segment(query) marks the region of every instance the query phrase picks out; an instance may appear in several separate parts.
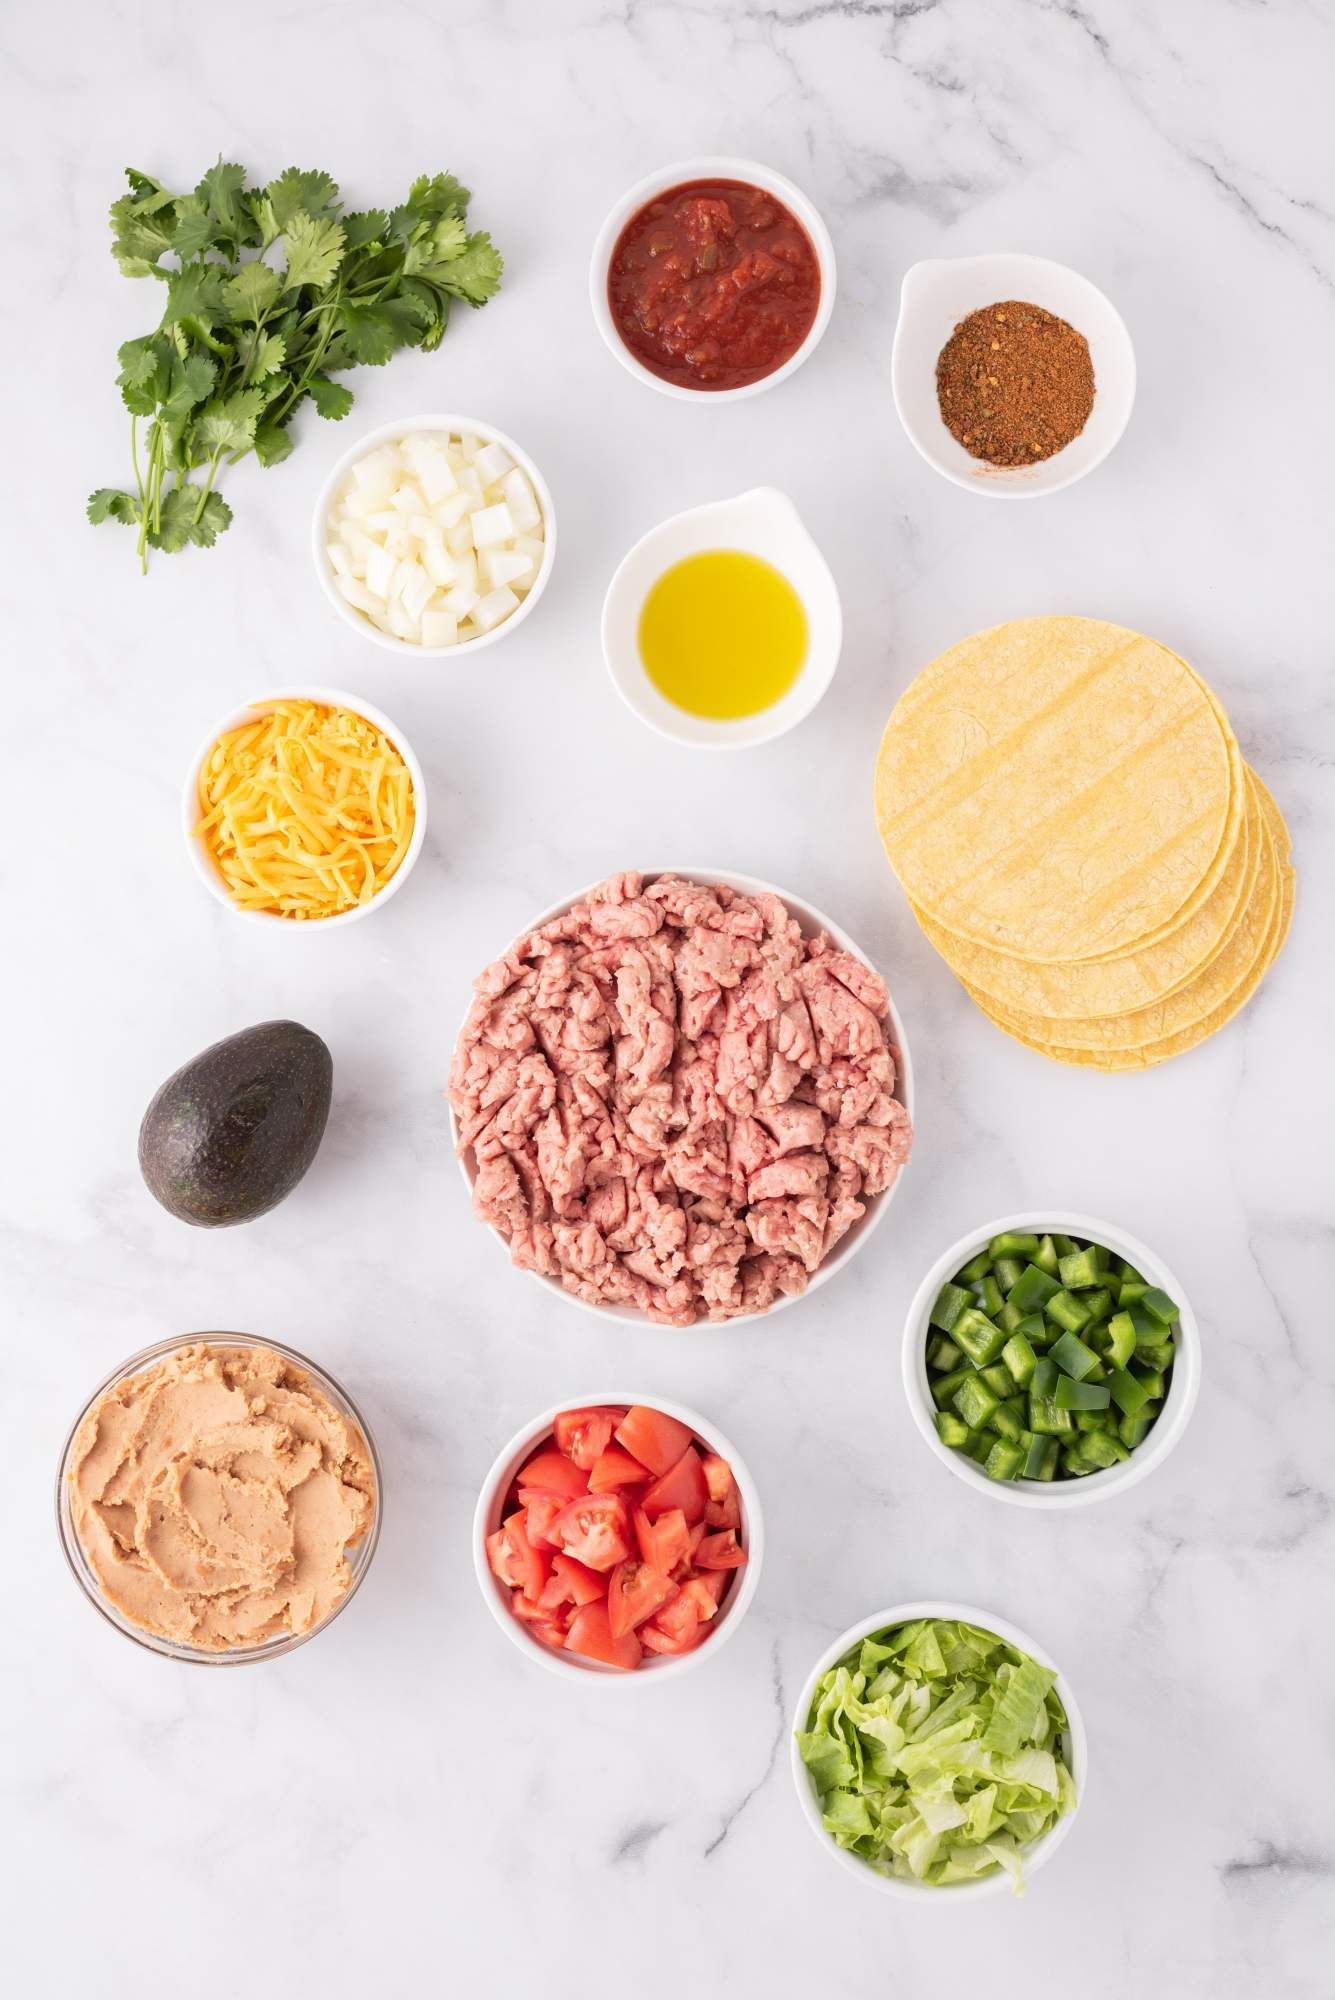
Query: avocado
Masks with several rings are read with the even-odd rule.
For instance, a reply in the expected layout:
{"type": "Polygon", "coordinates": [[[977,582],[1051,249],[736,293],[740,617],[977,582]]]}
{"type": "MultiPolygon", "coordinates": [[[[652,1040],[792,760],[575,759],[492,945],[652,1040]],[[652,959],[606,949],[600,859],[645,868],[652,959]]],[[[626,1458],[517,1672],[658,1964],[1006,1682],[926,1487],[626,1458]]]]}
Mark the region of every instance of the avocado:
{"type": "Polygon", "coordinates": [[[331,1100],[333,1059],[321,1037],[294,1021],[278,1020],[256,1025],[215,1043],[176,1071],[158,1090],[145,1113],[138,1139],[138,1162],[150,1192],[173,1216],[192,1224],[213,1228],[252,1220],[273,1208],[293,1190],[313,1161],[324,1132],[331,1100]]]}

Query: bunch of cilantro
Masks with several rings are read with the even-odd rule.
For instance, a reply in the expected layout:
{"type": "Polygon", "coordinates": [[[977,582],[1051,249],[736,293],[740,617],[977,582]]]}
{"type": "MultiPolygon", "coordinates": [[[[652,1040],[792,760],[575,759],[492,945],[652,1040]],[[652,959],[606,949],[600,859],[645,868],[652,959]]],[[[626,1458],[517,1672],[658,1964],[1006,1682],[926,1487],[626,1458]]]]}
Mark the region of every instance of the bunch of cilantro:
{"type": "Polygon", "coordinates": [[[130,414],[135,490],[101,488],[87,502],[90,522],[113,520],[135,527],[142,570],[150,547],[171,554],[191,545],[210,547],[233,518],[216,485],[220,469],[253,451],[263,466],[278,464],[293,450],[292,417],[306,398],[325,419],[340,420],[353,405],[353,394],[337,377],[357,365],[383,366],[400,347],[436,348],[443,337],[453,299],[480,308],[499,288],[503,263],[488,234],[466,229],[469,191],[449,174],[418,178],[400,208],[343,213],[337,185],[324,173],[290,169],[263,188],[246,188],[244,167],[219,161],[190,194],[174,195],[146,174],[126,169],[131,191],[110,208],[114,256],[127,277],[152,276],[166,288],[159,328],[120,347],[118,385],[130,414]]]}

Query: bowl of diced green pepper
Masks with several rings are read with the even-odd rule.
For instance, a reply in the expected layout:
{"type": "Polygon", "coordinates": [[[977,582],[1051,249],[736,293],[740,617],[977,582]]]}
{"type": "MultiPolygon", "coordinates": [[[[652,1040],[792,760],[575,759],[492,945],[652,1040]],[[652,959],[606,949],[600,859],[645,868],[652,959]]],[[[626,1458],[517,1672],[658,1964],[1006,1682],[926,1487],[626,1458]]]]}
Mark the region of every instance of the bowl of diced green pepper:
{"type": "Polygon", "coordinates": [[[935,1453],[964,1481],[1016,1505],[1082,1505],[1134,1484],[1161,1462],[1183,1434],[1199,1388],[1200,1339],[1193,1313],[1177,1280],[1154,1252],[1119,1228],[1093,1217],[1044,1210],[1000,1219],[964,1236],[938,1259],[916,1293],[906,1324],[903,1361],[905,1386],[916,1423],[935,1453]]]}

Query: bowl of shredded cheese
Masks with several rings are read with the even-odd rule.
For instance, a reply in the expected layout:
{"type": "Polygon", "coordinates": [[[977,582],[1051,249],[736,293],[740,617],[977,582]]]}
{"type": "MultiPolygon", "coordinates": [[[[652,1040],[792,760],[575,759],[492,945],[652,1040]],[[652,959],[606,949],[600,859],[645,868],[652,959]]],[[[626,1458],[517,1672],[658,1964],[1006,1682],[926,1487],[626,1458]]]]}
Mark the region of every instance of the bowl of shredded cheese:
{"type": "Polygon", "coordinates": [[[183,798],[183,828],[192,863],[211,893],[228,908],[252,921],[323,930],[352,922],[379,907],[402,886],[423,845],[427,803],[421,767],[401,731],[372,704],[337,690],[303,686],[260,696],[215,726],[191,767],[183,798]]]}

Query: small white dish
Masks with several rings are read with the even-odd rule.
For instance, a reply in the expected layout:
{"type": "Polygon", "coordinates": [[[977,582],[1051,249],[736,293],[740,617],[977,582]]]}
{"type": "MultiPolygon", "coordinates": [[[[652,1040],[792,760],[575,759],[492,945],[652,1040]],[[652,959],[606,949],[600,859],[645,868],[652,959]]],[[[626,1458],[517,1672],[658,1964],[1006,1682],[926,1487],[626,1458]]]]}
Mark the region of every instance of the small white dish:
{"type": "Polygon", "coordinates": [[[1010,1891],[1010,1878],[1000,1869],[973,1882],[937,1886],[880,1874],[863,1860],[837,1845],[822,1824],[818,1795],[800,1753],[796,1732],[805,1729],[819,1679],[869,1633],[928,1617],[969,1623],[998,1636],[1057,1673],[1055,1688],[1068,1718],[1066,1758],[1077,1791],[1077,1806],[1022,1853],[1026,1883],[1066,1840],[1085,1799],[1088,1768],[1088,1744],[1083,1720],[1070,1685],[1046,1651],[1018,1627],[979,1608],[943,1600],[903,1603],[857,1621],[826,1649],[811,1672],[797,1701],[790,1737],[790,1766],[801,1811],[823,1849],[847,1872],[871,1888],[892,1897],[951,1906],[1010,1891]]]}
{"type": "Polygon", "coordinates": [[[1050,259],[1022,254],[996,253],[968,258],[924,260],[912,266],[904,277],[891,361],[892,392],[899,417],[914,448],[935,470],[954,483],[987,497],[1018,500],[1039,497],[1066,488],[1101,464],[1120,439],[1132,411],[1136,385],[1135,353],[1126,325],[1107,297],[1080,273],[1050,259]],[[1069,322],[1088,342],[1095,378],[1094,406],[1081,433],[1059,452],[1039,463],[1012,468],[996,467],[971,456],[950,432],[940,414],[936,382],[936,361],[957,325],[973,312],[1008,299],[1033,304],[1069,322]]]}
{"type": "Polygon", "coordinates": [[[674,163],[645,177],[628,190],[609,212],[595,239],[590,262],[589,287],[593,316],[606,346],[629,373],[657,391],[679,400],[720,404],[756,396],[791,375],[811,356],[824,334],[834,307],[837,285],[834,246],[821,215],[809,198],[784,176],[757,162],[724,156],[699,156],[674,163]],[[612,316],[608,295],[609,268],[618,241],[627,223],[653,199],[678,187],[701,180],[734,181],[761,188],[779,200],[802,225],[815,249],[822,285],[815,318],[802,344],[786,362],[756,381],[734,388],[714,390],[670,383],[643,365],[625,345],[612,316]]]}
{"type": "Polygon", "coordinates": [[[485,1602],[503,1631],[524,1654],[564,1678],[635,1682],[649,1678],[660,1680],[680,1674],[714,1656],[738,1628],[758,1589],[764,1550],[764,1528],[758,1489],[731,1441],[694,1411],[658,1396],[618,1392],[568,1398],[521,1428],[497,1456],[483,1483],[473,1519],[473,1551],[475,1571],[485,1602]],[[552,1434],[555,1417],[563,1410],[598,1406],[630,1406],[638,1404],[658,1410],[689,1427],[710,1450],[728,1461],[738,1487],[742,1520],[739,1542],[749,1558],[716,1615],[709,1635],[690,1652],[678,1655],[648,1655],[633,1673],[577,1655],[562,1653],[535,1638],[510,1607],[510,1593],[491,1571],[485,1539],[501,1525],[506,1495],[515,1476],[534,1450],[552,1434]]]}
{"type": "Polygon", "coordinates": [[[671,516],[640,539],[618,565],[604,600],[601,631],[604,660],[615,688],[635,714],[659,734],[690,747],[725,750],[752,747],[774,740],[807,718],[826,692],[837,668],[842,642],[842,611],[833,574],[790,499],[774,487],[757,487],[726,501],[708,503],[671,516]],[[737,550],[765,559],[786,578],[802,601],[808,625],[807,655],[794,683],[779,700],[752,715],[726,720],[697,716],[669,701],[650,680],[639,652],[638,628],[646,596],[665,571],[689,556],[712,550],[737,550]]]}
{"type": "MultiPolygon", "coordinates": [[[[783,901],[808,937],[824,930],[838,946],[874,969],[874,961],[845,931],[817,909],[776,885],[736,872],[681,866],[641,870],[646,882],[668,873],[714,888],[725,883],[746,895],[773,894],[783,901]]],[[[887,1190],[868,1199],[865,1214],[855,1222],[811,1277],[805,1291],[797,1297],[781,1294],[765,1312],[741,1314],[725,1322],[728,1329],[772,1319],[778,1312],[810,1297],[850,1262],[880,1224],[911,1163],[911,1155],[887,1190]]],[[[555,1297],[605,1323],[665,1332],[645,1315],[633,1309],[591,1304],[565,1289],[559,1281],[536,1271],[524,1270],[521,1275],[555,1297]]],[[[913,1122],[915,1115],[914,1070],[901,1016],[887,987],[889,1036],[895,1051],[897,1075],[895,1093],[913,1122]]],[[[478,1165],[472,1152],[458,1153],[458,1123],[451,1105],[448,1110],[449,1128],[457,1163],[471,1202],[478,1165]]],[[[551,905],[516,935],[525,937],[581,902],[595,883],[551,905]]],[[[671,1328],[679,1336],[702,1330],[717,1335],[718,1323],[703,1319],[690,1328],[671,1328]]],[[[487,1226],[487,1234],[509,1264],[509,1245],[499,1233],[487,1226]]],[[[455,1037],[456,1046],[468,1014],[467,1007],[455,1037]]],[[[509,938],[489,963],[517,940],[509,938]]]]}
{"type": "Polygon", "coordinates": [[[1197,1322],[1184,1289],[1160,1256],[1120,1227],[1102,1219],[1067,1211],[1042,1209],[1001,1217],[973,1229],[943,1252],[926,1274],[912,1301],[905,1324],[902,1359],[903,1383],[915,1423],[935,1455],[962,1481],[993,1499],[1016,1506],[1048,1509],[1089,1505],[1137,1484],[1162,1463],[1181,1438],[1196,1403],[1200,1385],[1201,1343],[1197,1322]],[[1041,1234],[1054,1232],[1095,1241],[1129,1262],[1172,1298],[1179,1308],[1177,1352],[1163,1409],[1144,1442],[1119,1464],[1074,1480],[993,1480],[967,1455],[944,1444],[937,1431],[926,1360],[930,1315],[942,1285],[995,1236],[1012,1231],[1041,1234]]]}
{"type": "Polygon", "coordinates": [[[250,923],[297,932],[326,932],[356,922],[380,909],[400,889],[416,863],[423,845],[427,819],[427,793],[420,763],[402,731],[385,713],[360,697],[339,690],[305,685],[267,691],[220,720],[209,732],[191,762],[182,797],[182,830],[192,867],[212,895],[234,915],[250,923]],[[297,700],[353,710],[390,738],[402,757],[411,778],[415,811],[414,830],[404,858],[396,872],[370,902],[330,917],[301,922],[272,912],[243,909],[236,903],[194,828],[199,819],[198,780],[204,761],[221,735],[239,727],[284,700],[297,700]]]}
{"type": "Polygon", "coordinates": [[[556,518],[550,490],[533,460],[514,439],[494,426],[474,418],[455,414],[425,414],[398,419],[365,434],[334,463],[319,492],[312,521],[312,553],[316,574],[325,597],[342,620],[363,637],[392,652],[411,658],[447,659],[471,656],[515,631],[531,613],[550,577],[556,546],[556,518]],[[327,553],[328,517],[339,490],[354,465],[379,446],[421,431],[468,433],[503,446],[530,480],[543,515],[544,556],[536,578],[516,610],[489,631],[445,647],[427,647],[382,632],[340,593],[327,553]]]}

